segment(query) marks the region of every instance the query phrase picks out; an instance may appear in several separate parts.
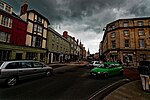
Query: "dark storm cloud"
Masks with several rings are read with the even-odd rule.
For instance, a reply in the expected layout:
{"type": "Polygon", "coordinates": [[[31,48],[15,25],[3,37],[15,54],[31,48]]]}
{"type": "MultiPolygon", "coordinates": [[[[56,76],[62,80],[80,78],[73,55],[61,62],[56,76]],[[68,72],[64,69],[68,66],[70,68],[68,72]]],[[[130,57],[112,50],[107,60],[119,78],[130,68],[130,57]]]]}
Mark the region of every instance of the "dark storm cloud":
{"type": "MultiPolygon", "coordinates": [[[[109,23],[118,19],[125,18],[137,17],[150,16],[150,0],[27,0],[28,5],[29,9],[34,9],[46,17],[50,22],[54,29],[59,30],[60,34],[65,30],[66,30],[75,37],[80,39],[86,43],[87,47],[93,47],[93,48],[97,47],[96,40],[98,44],[101,40],[99,39],[102,38],[103,32],[103,28],[109,23]],[[95,44],[95,47],[92,46],[93,44],[90,45],[88,38],[92,44],[92,40],[95,44]]],[[[13,7],[15,12],[19,13],[20,7],[24,0],[2,0],[5,1],[13,7]]]]}

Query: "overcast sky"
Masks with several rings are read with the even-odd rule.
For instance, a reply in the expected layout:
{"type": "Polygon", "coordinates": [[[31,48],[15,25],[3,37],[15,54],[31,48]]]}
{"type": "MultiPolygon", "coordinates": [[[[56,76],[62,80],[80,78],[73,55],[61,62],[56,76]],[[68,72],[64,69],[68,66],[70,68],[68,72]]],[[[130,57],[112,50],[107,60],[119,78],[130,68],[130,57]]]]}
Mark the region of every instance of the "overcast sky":
{"type": "MultiPolygon", "coordinates": [[[[149,17],[150,15],[150,0],[27,0],[28,5],[28,9],[33,9],[37,11],[48,19],[51,25],[55,30],[61,34],[64,32],[62,31],[68,31],[69,34],[77,39],[81,40],[81,41],[84,45],[86,49],[87,51],[89,47],[90,53],[94,53],[98,52],[99,46],[100,41],[102,40],[103,32],[103,28],[109,23],[118,19],[126,18],[143,17],[149,17]]],[[[15,13],[19,15],[20,9],[20,7],[24,0],[1,0],[6,2],[12,6],[15,13]]]]}

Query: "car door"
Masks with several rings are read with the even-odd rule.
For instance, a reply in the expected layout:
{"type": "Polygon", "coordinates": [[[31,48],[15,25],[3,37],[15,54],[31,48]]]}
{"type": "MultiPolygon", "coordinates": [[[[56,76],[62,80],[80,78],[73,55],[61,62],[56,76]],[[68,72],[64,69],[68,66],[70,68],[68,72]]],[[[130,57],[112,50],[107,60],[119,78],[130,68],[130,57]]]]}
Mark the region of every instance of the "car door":
{"type": "Polygon", "coordinates": [[[33,67],[36,71],[36,75],[41,75],[45,74],[46,69],[45,69],[43,64],[39,62],[33,62],[33,67]]]}
{"type": "Polygon", "coordinates": [[[35,72],[34,68],[33,67],[32,62],[28,62],[30,61],[26,62],[19,62],[20,69],[19,67],[18,70],[19,79],[22,79],[20,80],[31,78],[35,72]]]}
{"type": "Polygon", "coordinates": [[[108,71],[109,76],[110,75],[114,75],[115,73],[115,67],[112,63],[110,66],[109,64],[108,71]]]}

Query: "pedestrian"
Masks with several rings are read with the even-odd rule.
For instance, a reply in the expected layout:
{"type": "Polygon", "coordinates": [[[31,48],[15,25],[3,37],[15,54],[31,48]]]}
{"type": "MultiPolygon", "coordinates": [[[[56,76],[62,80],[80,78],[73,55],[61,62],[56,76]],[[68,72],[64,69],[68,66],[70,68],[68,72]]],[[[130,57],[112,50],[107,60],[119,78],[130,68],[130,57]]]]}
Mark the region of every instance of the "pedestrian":
{"type": "Polygon", "coordinates": [[[149,82],[150,78],[150,66],[149,65],[145,65],[140,63],[140,66],[139,64],[138,69],[140,76],[142,84],[143,90],[147,92],[150,92],[149,82]]]}

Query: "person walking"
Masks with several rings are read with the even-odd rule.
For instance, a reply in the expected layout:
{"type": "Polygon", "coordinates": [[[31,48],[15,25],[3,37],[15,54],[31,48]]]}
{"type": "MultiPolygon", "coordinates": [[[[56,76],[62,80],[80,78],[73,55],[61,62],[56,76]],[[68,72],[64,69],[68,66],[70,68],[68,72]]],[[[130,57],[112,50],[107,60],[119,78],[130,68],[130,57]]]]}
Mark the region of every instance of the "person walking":
{"type": "Polygon", "coordinates": [[[142,84],[143,90],[147,92],[150,92],[149,82],[150,78],[150,66],[149,65],[145,65],[141,64],[138,66],[138,69],[140,76],[142,84]]]}

